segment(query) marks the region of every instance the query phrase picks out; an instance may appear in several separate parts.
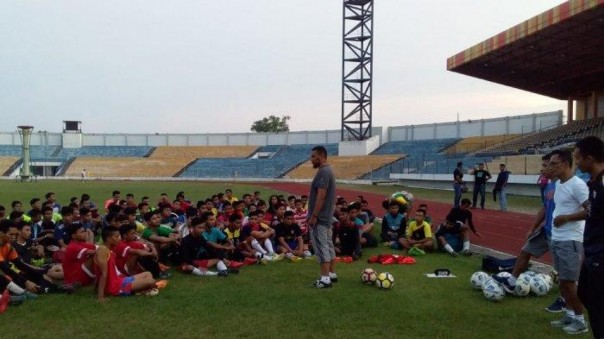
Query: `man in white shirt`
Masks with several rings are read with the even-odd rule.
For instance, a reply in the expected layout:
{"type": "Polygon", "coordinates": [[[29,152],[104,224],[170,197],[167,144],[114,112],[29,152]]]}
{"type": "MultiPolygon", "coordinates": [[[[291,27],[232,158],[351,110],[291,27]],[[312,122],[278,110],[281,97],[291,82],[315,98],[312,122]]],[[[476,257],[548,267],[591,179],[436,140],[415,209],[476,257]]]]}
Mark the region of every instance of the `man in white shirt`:
{"type": "Polygon", "coordinates": [[[589,191],[584,181],[574,175],[572,168],[573,159],[569,150],[557,150],[552,152],[549,165],[552,175],[559,178],[557,182],[554,196],[555,208],[553,214],[552,243],[552,252],[554,259],[554,264],[559,274],[560,284],[560,291],[567,304],[566,312],[561,320],[551,322],[551,326],[563,328],[565,332],[571,334],[582,333],[588,331],[583,314],[583,306],[578,297],[576,284],[579,278],[580,269],[583,255],[583,236],[589,191]]]}

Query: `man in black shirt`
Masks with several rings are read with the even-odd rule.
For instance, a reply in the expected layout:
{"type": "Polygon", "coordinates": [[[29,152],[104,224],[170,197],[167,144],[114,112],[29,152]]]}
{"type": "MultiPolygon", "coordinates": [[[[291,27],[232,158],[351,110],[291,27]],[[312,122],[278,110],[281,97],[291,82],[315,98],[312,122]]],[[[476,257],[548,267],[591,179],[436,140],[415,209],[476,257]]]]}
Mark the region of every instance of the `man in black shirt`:
{"type": "Polygon", "coordinates": [[[18,234],[16,240],[12,242],[12,245],[23,262],[31,265],[34,252],[35,251],[39,257],[44,257],[44,250],[42,246],[35,246],[32,240],[30,239],[31,235],[31,229],[30,225],[21,223],[17,224],[18,234]]]}
{"type": "Polygon", "coordinates": [[[469,249],[470,244],[468,238],[468,227],[459,221],[456,221],[453,215],[449,214],[446,218],[446,221],[437,227],[434,237],[437,241],[438,248],[449,253],[452,257],[457,257],[459,252],[467,256],[472,254],[469,249]]]}
{"type": "Polygon", "coordinates": [[[472,219],[472,213],[469,209],[471,203],[469,199],[463,198],[459,207],[453,208],[450,211],[448,215],[452,216],[455,221],[459,221],[463,224],[467,224],[470,229],[476,236],[480,237],[480,233],[475,229],[472,219]]]}
{"type": "Polygon", "coordinates": [[[591,178],[588,182],[589,192],[587,216],[585,224],[583,245],[584,249],[584,259],[581,269],[577,294],[588,311],[590,323],[594,338],[604,338],[604,217],[604,143],[599,137],[589,136],[577,142],[574,154],[577,166],[581,171],[590,173],[591,178]]]}
{"type": "Polygon", "coordinates": [[[191,220],[191,230],[189,234],[183,238],[180,245],[181,266],[182,272],[191,273],[198,276],[217,275],[217,272],[208,271],[207,268],[216,265],[221,272],[221,275],[225,275],[227,268],[222,260],[225,256],[221,253],[213,253],[215,252],[202,235],[206,228],[205,220],[199,217],[196,217],[191,220]]]}
{"type": "Polygon", "coordinates": [[[283,218],[283,222],[277,225],[276,230],[276,236],[278,243],[278,252],[284,254],[284,257],[294,262],[298,261],[300,259],[305,257],[305,253],[308,249],[304,244],[302,237],[302,233],[299,225],[294,222],[294,211],[286,211],[283,218]]]}
{"type": "Polygon", "coordinates": [[[484,163],[480,163],[478,168],[473,171],[474,176],[473,199],[472,208],[476,208],[478,193],[481,197],[480,203],[481,209],[484,209],[485,202],[485,198],[486,182],[492,178],[489,172],[484,169],[484,163]]]}
{"type": "Polygon", "coordinates": [[[350,216],[346,208],[343,208],[338,211],[338,219],[339,221],[334,224],[333,240],[337,254],[343,256],[349,256],[356,260],[360,254],[360,240],[359,231],[353,220],[350,219],[350,216]]]}

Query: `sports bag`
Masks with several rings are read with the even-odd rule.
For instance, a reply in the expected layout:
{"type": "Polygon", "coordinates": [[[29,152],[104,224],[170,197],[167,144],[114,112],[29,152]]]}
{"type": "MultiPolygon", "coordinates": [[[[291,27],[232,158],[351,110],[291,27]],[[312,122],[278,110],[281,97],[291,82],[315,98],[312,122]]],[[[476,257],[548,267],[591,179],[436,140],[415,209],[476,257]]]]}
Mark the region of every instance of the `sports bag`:
{"type": "Polygon", "coordinates": [[[502,259],[491,256],[485,256],[482,261],[482,270],[488,272],[492,272],[496,273],[501,272],[511,272],[516,262],[517,258],[515,257],[506,259],[502,259]]]}

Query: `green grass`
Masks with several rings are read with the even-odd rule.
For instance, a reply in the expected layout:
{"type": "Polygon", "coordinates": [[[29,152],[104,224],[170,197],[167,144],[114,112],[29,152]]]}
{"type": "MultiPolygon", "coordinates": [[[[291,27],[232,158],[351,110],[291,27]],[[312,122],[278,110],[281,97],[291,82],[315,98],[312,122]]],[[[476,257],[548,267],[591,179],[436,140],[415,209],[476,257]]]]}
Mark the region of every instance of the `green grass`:
{"type": "Polygon", "coordinates": [[[192,182],[180,182],[158,181],[151,182],[131,181],[88,181],[84,183],[77,181],[61,181],[50,180],[27,183],[20,183],[13,181],[0,181],[0,203],[9,210],[11,201],[16,200],[22,201],[24,205],[24,210],[29,210],[29,202],[31,198],[36,197],[43,199],[46,192],[56,192],[58,202],[62,205],[67,205],[72,197],[80,197],[82,193],[88,193],[93,201],[102,208],[102,203],[111,196],[112,191],[119,190],[124,200],[127,193],[133,193],[137,202],[144,196],[150,197],[152,204],[157,202],[161,193],[167,193],[170,198],[174,199],[177,192],[184,191],[188,199],[195,203],[199,200],[207,198],[218,192],[224,192],[228,188],[232,188],[234,195],[240,198],[245,193],[252,193],[256,190],[260,191],[263,198],[267,199],[271,194],[280,193],[261,186],[226,182],[222,183],[192,182]]]}
{"type": "MultiPolygon", "coordinates": [[[[268,338],[279,337],[308,338],[350,338],[383,337],[398,338],[526,338],[565,337],[561,331],[550,327],[549,321],[558,317],[542,310],[556,297],[557,290],[544,297],[515,298],[508,296],[500,303],[489,303],[481,294],[470,287],[469,276],[480,268],[479,256],[454,258],[437,253],[418,258],[417,265],[403,266],[399,265],[383,266],[365,263],[367,256],[390,251],[383,248],[366,250],[362,261],[338,265],[339,282],[330,290],[314,290],[309,285],[318,276],[318,266],[315,260],[305,260],[298,263],[282,262],[243,268],[241,273],[226,278],[185,276],[175,272],[169,286],[156,297],[130,297],[112,298],[110,302],[102,305],[97,303],[91,288],[82,288],[74,296],[46,295],[17,307],[12,307],[0,317],[0,334],[2,338],[49,338],[64,337],[81,338],[124,337],[176,338],[224,337],[233,338],[268,338]],[[391,272],[396,280],[394,288],[386,292],[360,283],[360,272],[367,267],[391,272]],[[427,279],[423,274],[445,267],[451,270],[459,278],[443,279],[427,279]]],[[[231,186],[237,195],[255,190],[255,186],[216,183],[114,182],[61,182],[19,183],[1,182],[0,201],[5,205],[15,198],[26,201],[47,191],[56,191],[61,201],[86,191],[99,203],[115,189],[134,193],[138,199],[144,194],[156,198],[162,191],[172,195],[183,189],[193,201],[231,186]]],[[[265,197],[271,192],[260,188],[265,197]]]]}

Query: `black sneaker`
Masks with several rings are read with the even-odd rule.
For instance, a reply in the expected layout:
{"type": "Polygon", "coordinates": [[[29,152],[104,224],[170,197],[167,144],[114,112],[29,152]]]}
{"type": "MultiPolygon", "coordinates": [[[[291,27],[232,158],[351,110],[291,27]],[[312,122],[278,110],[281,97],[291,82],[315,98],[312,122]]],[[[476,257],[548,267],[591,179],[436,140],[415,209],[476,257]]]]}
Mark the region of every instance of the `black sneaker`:
{"type": "Polygon", "coordinates": [[[225,277],[228,276],[228,271],[226,270],[220,270],[217,275],[221,277],[225,277]]]}
{"type": "Polygon", "coordinates": [[[553,313],[557,313],[565,311],[566,308],[565,307],[566,305],[565,300],[560,297],[558,297],[552,304],[545,308],[546,311],[553,313]]]}
{"type": "Polygon", "coordinates": [[[325,283],[320,280],[316,280],[312,285],[312,287],[320,289],[329,288],[333,287],[331,283],[325,283]]]}
{"type": "Polygon", "coordinates": [[[333,278],[335,277],[330,277],[331,282],[334,283],[338,282],[338,277],[333,278]]]}
{"type": "Polygon", "coordinates": [[[515,287],[515,285],[511,285],[509,282],[508,278],[506,277],[499,276],[495,274],[494,273],[491,277],[502,286],[503,289],[508,293],[514,293],[515,287]]]}

